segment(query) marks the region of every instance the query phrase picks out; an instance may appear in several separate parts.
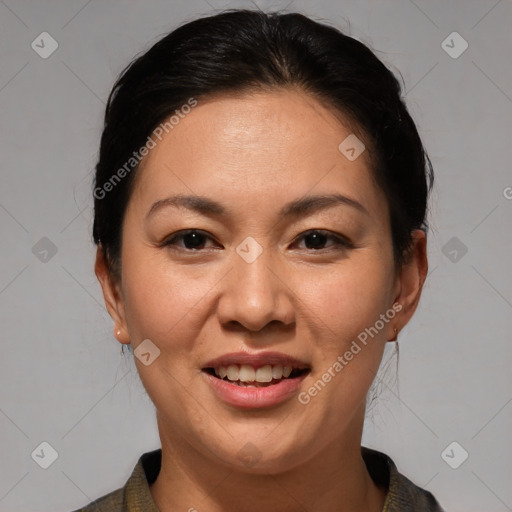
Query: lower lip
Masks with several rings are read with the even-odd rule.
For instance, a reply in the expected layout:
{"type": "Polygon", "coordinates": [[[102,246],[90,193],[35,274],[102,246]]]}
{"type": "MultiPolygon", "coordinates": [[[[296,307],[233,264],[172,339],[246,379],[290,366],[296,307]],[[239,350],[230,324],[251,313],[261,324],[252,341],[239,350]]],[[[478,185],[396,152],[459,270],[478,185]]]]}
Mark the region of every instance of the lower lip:
{"type": "Polygon", "coordinates": [[[214,390],[222,401],[230,405],[243,409],[250,409],[270,407],[280,404],[296,394],[297,390],[307,374],[306,373],[298,377],[283,379],[279,383],[269,386],[252,388],[239,386],[213,376],[203,370],[203,373],[214,390]]]}

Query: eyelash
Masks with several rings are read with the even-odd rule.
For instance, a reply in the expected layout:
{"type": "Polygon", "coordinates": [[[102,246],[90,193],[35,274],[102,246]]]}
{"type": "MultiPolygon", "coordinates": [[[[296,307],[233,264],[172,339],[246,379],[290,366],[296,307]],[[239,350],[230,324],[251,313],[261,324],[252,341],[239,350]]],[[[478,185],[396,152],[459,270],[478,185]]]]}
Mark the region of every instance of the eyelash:
{"type": "MultiPolygon", "coordinates": [[[[313,234],[318,234],[326,236],[327,240],[331,240],[334,241],[334,246],[335,250],[351,249],[355,247],[354,244],[344,237],[340,235],[336,235],[328,231],[319,229],[312,229],[303,233],[292,242],[295,243],[299,240],[303,239],[307,236],[313,234]]],[[[196,233],[207,238],[212,239],[206,232],[196,229],[191,229],[187,230],[184,230],[174,234],[162,243],[161,246],[170,248],[176,250],[183,250],[192,253],[197,253],[202,251],[204,249],[191,249],[183,247],[178,248],[177,244],[175,242],[180,239],[183,240],[184,236],[194,233],[196,233]]],[[[314,252],[323,252],[331,249],[333,246],[329,247],[325,247],[320,249],[305,249],[314,252]]]]}

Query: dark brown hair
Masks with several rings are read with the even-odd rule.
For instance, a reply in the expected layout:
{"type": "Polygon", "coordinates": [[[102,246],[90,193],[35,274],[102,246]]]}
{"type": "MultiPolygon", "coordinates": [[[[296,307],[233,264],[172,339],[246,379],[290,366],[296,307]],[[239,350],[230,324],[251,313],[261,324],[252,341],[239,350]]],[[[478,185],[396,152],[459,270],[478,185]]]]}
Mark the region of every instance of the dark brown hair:
{"type": "Polygon", "coordinates": [[[399,81],[366,45],[338,30],[297,13],[270,13],[248,10],[231,10],[219,14],[201,18],[183,25],[164,37],[126,68],[116,82],[108,99],[95,181],[95,213],[93,231],[93,240],[104,248],[112,274],[119,277],[122,224],[138,167],[132,157],[158,125],[172,115],[192,98],[199,100],[217,94],[242,92],[257,89],[273,89],[293,86],[307,92],[357,124],[373,156],[372,175],[387,196],[395,260],[398,266],[405,261],[412,241],[411,234],[414,229],[427,230],[426,215],[428,194],[433,182],[432,166],[424,149],[415,125],[403,101],[399,81]],[[123,178],[112,182],[112,177],[124,166],[123,178]],[[127,168],[126,163],[131,161],[133,165],[127,168]]]}

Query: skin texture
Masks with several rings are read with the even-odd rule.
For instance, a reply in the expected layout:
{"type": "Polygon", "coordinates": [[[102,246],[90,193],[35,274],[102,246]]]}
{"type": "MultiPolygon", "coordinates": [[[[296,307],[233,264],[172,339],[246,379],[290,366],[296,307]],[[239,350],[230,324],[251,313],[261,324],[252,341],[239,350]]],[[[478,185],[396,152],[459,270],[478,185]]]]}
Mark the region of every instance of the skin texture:
{"type": "Polygon", "coordinates": [[[415,311],[427,270],[425,234],[415,230],[410,261],[400,269],[395,269],[386,197],[371,178],[369,146],[356,161],[349,161],[337,147],[353,130],[313,98],[295,89],[204,99],[143,160],[124,219],[121,281],[109,277],[101,246],[98,250],[95,268],[118,341],[136,346],[148,338],[162,351],[149,367],[134,358],[141,379],[156,408],[162,448],[162,470],[150,489],[160,510],[227,511],[381,511],[386,493],[372,482],[360,453],[366,396],[380,363],[386,342],[395,338],[395,328],[400,331],[415,311]],[[397,302],[403,309],[305,406],[294,397],[274,407],[245,411],[219,401],[201,370],[208,360],[229,352],[274,350],[294,356],[312,367],[299,391],[306,391],[350,346],[353,340],[397,302]],[[292,218],[279,218],[278,211],[287,203],[307,195],[340,193],[361,203],[366,212],[341,204],[292,218]],[[219,202],[231,211],[225,217],[205,215],[184,208],[162,207],[146,218],[153,203],[174,194],[201,195],[219,202]],[[180,238],[171,246],[162,246],[175,232],[193,228],[207,233],[202,247],[195,251],[180,238]],[[253,263],[246,263],[235,250],[247,236],[253,237],[264,250],[253,263]],[[329,238],[315,247],[305,233],[315,228],[348,238],[354,247],[339,245],[329,238]],[[249,441],[257,448],[260,460],[250,468],[237,454],[249,441]]]}

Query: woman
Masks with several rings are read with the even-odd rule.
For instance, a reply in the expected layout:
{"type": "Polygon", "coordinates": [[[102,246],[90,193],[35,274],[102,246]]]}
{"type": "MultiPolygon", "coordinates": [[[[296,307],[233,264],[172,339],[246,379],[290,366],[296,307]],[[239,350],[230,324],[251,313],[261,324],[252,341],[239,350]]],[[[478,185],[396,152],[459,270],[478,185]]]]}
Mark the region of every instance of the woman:
{"type": "Polygon", "coordinates": [[[416,310],[427,271],[426,244],[426,206],[433,173],[415,126],[402,100],[398,81],[364,44],[301,15],[236,10],[190,22],[169,34],[131,64],[119,78],[109,98],[96,173],[94,238],[98,246],[95,268],[119,343],[132,345],[139,375],[155,407],[162,448],[142,455],[126,485],[86,506],[82,511],[325,511],[441,511],[435,498],[400,474],[388,455],[360,446],[367,395],[379,367],[386,342],[394,340],[416,310]]]}

